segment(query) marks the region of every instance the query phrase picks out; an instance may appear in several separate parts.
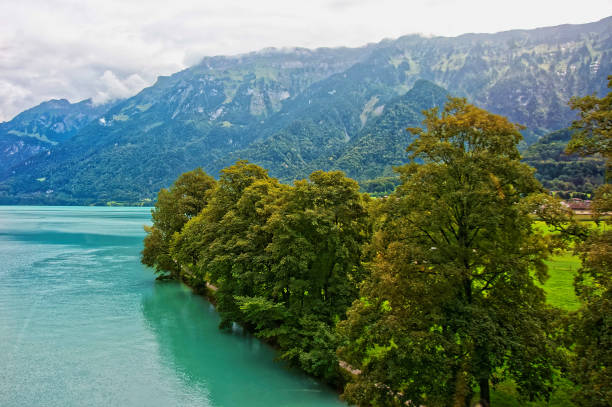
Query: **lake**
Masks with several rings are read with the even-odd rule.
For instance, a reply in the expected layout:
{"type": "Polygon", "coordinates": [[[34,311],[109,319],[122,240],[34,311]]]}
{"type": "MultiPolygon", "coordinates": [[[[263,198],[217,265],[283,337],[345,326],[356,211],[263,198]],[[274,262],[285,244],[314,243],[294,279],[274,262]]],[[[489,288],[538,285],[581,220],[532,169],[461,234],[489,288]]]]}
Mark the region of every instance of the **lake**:
{"type": "Polygon", "coordinates": [[[144,234],[143,225],[150,223],[150,208],[48,207],[0,206],[0,405],[5,406],[270,406],[345,406],[331,389],[275,360],[276,355],[273,349],[237,328],[231,332],[219,331],[219,319],[212,305],[182,284],[171,282],[156,282],[152,270],[140,265],[139,258],[144,234]]]}

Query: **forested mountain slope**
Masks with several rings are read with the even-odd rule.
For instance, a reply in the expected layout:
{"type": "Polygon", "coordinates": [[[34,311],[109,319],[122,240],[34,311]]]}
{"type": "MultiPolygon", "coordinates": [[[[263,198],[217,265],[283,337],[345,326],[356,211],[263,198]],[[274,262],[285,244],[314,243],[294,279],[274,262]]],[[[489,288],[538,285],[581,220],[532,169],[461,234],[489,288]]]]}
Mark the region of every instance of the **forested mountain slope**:
{"type": "Polygon", "coordinates": [[[447,99],[448,94],[443,88],[424,80],[418,80],[411,90],[380,105],[378,96],[371,96],[364,109],[360,111],[347,109],[339,110],[333,106],[321,110],[321,116],[315,119],[304,113],[305,119],[294,121],[284,129],[270,137],[252,144],[246,149],[235,152],[221,162],[227,165],[240,158],[246,158],[267,168],[283,180],[288,181],[295,178],[304,178],[317,169],[330,170],[340,169],[353,179],[364,180],[386,175],[393,175],[393,167],[405,163],[407,159],[406,148],[412,139],[405,128],[420,126],[423,117],[421,113],[423,110],[442,106],[447,99]],[[347,120],[355,126],[351,128],[344,127],[342,111],[353,120],[347,120]]]}
{"type": "Polygon", "coordinates": [[[571,130],[564,129],[542,137],[538,141],[523,152],[523,161],[536,169],[536,176],[544,187],[558,193],[564,198],[576,197],[583,198],[590,198],[596,187],[603,183],[605,170],[605,159],[598,155],[582,157],[577,154],[565,154],[567,145],[571,138],[571,130]]]}
{"type": "Polygon", "coordinates": [[[12,167],[40,153],[46,152],[53,147],[69,139],[87,124],[98,117],[111,107],[111,104],[94,105],[91,100],[86,100],[73,104],[64,99],[59,100],[49,100],[21,113],[11,120],[7,122],[0,123],[0,177],[9,175],[12,167]]]}

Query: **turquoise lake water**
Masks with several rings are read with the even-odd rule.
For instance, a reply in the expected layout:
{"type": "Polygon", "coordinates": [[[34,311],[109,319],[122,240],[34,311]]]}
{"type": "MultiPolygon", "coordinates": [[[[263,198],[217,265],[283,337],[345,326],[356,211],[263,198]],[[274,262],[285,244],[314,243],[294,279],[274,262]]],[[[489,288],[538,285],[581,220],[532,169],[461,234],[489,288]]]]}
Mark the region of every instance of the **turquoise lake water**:
{"type": "Polygon", "coordinates": [[[181,284],[155,282],[153,273],[138,262],[144,234],[142,226],[150,222],[150,208],[45,207],[0,206],[0,406],[339,406],[344,405],[332,390],[274,360],[276,355],[271,348],[237,329],[229,333],[218,330],[218,317],[211,304],[181,284]]]}

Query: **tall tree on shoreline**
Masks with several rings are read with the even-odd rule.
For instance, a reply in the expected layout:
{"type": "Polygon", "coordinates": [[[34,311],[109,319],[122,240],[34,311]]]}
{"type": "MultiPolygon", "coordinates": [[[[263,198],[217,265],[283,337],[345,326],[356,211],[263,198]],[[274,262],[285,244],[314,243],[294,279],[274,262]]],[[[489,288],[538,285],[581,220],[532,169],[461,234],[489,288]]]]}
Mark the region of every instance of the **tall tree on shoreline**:
{"type": "Polygon", "coordinates": [[[158,199],[152,212],[153,226],[144,226],[147,234],[144,240],[144,248],[142,252],[141,262],[147,266],[155,268],[156,272],[161,273],[163,277],[168,278],[178,279],[180,274],[180,266],[170,254],[170,246],[174,234],[180,232],[187,221],[198,214],[207,205],[211,192],[215,189],[216,181],[200,168],[182,174],[169,189],[161,189],[158,194],[158,199]]]}
{"type": "Polygon", "coordinates": [[[401,168],[402,183],[384,204],[382,225],[374,241],[377,253],[371,276],[362,286],[361,295],[348,312],[348,320],[338,325],[346,340],[340,351],[340,357],[362,372],[352,377],[344,395],[352,404],[403,405],[407,402],[432,406],[469,406],[475,392],[479,390],[482,403],[490,405],[490,385],[506,378],[514,379],[521,394],[528,398],[546,398],[552,387],[552,344],[544,292],[535,284],[547,276],[543,260],[549,251],[542,237],[534,228],[530,213],[539,207],[541,188],[530,167],[521,163],[517,145],[521,138],[519,127],[498,116],[468,104],[464,99],[451,98],[441,113],[436,108],[425,112],[424,129],[409,129],[418,137],[408,148],[412,163],[401,168]]]}

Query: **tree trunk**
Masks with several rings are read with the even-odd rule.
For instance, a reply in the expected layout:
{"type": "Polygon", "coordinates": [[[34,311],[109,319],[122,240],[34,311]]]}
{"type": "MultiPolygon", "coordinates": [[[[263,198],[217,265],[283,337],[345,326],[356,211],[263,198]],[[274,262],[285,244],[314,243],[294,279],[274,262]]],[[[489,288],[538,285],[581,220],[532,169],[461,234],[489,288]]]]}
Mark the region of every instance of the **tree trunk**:
{"type": "Polygon", "coordinates": [[[490,405],[490,387],[488,378],[481,378],[480,380],[479,378],[480,394],[480,402],[482,406],[483,407],[489,407],[490,405]]]}
{"type": "Polygon", "coordinates": [[[470,407],[473,395],[473,391],[466,381],[467,377],[467,373],[464,371],[465,366],[457,367],[454,373],[455,381],[454,387],[455,385],[452,407],[470,407]]]}

